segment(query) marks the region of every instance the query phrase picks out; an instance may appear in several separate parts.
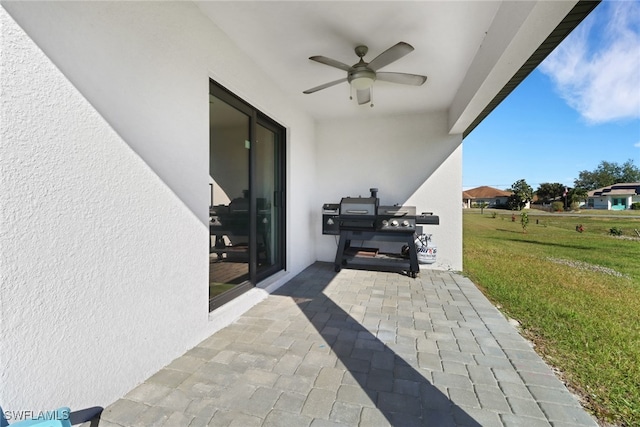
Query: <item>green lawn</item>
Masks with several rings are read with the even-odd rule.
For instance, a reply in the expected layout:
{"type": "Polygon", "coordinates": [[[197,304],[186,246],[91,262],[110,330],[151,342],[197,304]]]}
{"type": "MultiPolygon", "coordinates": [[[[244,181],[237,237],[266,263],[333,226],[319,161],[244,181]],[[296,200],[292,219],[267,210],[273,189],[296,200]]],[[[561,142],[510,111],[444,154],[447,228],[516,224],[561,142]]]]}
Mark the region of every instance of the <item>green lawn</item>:
{"type": "Polygon", "coordinates": [[[584,211],[579,218],[544,215],[537,215],[536,210],[528,211],[529,223],[524,234],[518,212],[513,223],[510,211],[496,211],[495,219],[492,212],[485,210],[483,214],[468,210],[464,215],[464,271],[482,290],[485,294],[509,316],[521,322],[525,335],[535,342],[537,351],[551,364],[563,372],[566,380],[587,399],[587,406],[601,419],[621,425],[640,426],[640,240],[630,239],[640,227],[640,219],[617,217],[588,216],[584,211]],[[619,227],[627,239],[611,237],[608,232],[611,227],[619,227]],[[585,230],[581,234],[575,230],[580,223],[585,230]]]}

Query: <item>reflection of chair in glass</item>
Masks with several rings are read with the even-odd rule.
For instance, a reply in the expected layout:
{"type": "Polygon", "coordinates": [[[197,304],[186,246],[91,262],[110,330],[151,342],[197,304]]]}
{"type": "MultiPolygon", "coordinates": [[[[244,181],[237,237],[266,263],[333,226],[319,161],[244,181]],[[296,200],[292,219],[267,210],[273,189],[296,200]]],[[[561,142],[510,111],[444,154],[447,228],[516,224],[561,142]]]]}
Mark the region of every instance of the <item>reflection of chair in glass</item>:
{"type": "Polygon", "coordinates": [[[210,249],[210,253],[216,253],[219,260],[224,258],[230,261],[244,262],[248,262],[249,208],[247,199],[238,198],[231,201],[229,205],[220,205],[212,207],[210,211],[210,232],[211,236],[215,236],[214,243],[210,249]]]}
{"type": "MultiPolygon", "coordinates": [[[[215,237],[209,253],[216,253],[219,260],[225,259],[238,262],[248,262],[249,256],[249,249],[248,245],[250,229],[249,214],[249,199],[245,197],[233,199],[228,205],[218,205],[210,207],[210,235],[215,237]]],[[[265,199],[257,198],[258,210],[257,232],[258,254],[260,259],[268,259],[268,232],[270,225],[269,217],[270,212],[264,209],[265,199]]]]}
{"type": "Polygon", "coordinates": [[[54,411],[49,411],[39,414],[37,419],[25,420],[10,424],[9,427],[71,427],[70,415],[71,413],[70,408],[66,407],[61,407],[54,411]]]}

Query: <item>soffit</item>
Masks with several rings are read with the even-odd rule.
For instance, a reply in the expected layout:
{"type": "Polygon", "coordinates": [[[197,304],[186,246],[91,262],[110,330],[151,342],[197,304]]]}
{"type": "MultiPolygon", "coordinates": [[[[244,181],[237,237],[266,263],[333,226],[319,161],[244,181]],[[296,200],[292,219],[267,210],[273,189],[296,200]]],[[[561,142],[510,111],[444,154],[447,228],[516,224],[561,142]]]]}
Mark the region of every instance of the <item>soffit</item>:
{"type": "MultiPolygon", "coordinates": [[[[474,99],[476,112],[461,120],[466,101],[458,102],[455,120],[459,120],[456,131],[467,134],[507,96],[595,6],[598,2],[531,2],[473,1],[195,1],[201,10],[297,105],[317,120],[382,115],[395,115],[437,111],[450,111],[462,86],[466,90],[479,90],[486,80],[502,81],[497,88],[485,92],[480,100],[474,99]],[[376,107],[360,106],[349,100],[349,86],[345,82],[306,96],[302,91],[344,77],[344,71],[309,60],[308,56],[321,55],[352,65],[358,60],[353,50],[357,45],[364,44],[370,48],[365,60],[369,61],[401,40],[414,46],[415,50],[397,61],[380,70],[428,75],[428,82],[418,88],[379,81],[374,84],[373,101],[376,107]],[[480,79],[472,75],[475,71],[471,65],[482,62],[487,46],[483,46],[489,34],[498,40],[503,27],[512,27],[513,33],[505,34],[509,38],[518,36],[520,21],[511,22],[511,15],[504,13],[505,7],[515,11],[524,24],[528,18],[527,13],[537,7],[537,11],[555,8],[537,23],[527,22],[528,31],[539,31],[543,36],[535,46],[523,46],[525,57],[519,64],[499,64],[480,79]]],[[[505,50],[517,51],[521,46],[505,43],[505,50]]]]}
{"type": "Polygon", "coordinates": [[[284,92],[317,120],[364,115],[392,115],[417,112],[440,111],[448,109],[500,5],[498,1],[220,1],[196,2],[203,12],[284,92]],[[365,60],[369,61],[399,41],[410,43],[416,50],[380,70],[428,75],[428,81],[421,87],[406,86],[379,81],[375,83],[373,97],[374,109],[349,100],[349,86],[345,83],[308,95],[301,93],[305,90],[346,76],[344,71],[308,60],[311,55],[323,55],[351,65],[358,61],[353,48],[363,43],[370,48],[365,60]]]}

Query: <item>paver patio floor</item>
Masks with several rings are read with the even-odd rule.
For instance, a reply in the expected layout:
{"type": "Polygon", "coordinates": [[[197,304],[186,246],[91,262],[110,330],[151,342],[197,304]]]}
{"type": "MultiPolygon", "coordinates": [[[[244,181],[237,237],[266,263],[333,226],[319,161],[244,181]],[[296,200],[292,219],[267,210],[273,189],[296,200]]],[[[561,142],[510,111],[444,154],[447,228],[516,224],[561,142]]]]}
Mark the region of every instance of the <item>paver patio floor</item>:
{"type": "Polygon", "coordinates": [[[597,426],[595,422],[517,331],[468,279],[454,272],[425,270],[415,279],[395,273],[343,269],[336,274],[331,263],[315,263],[230,325],[202,342],[103,411],[99,423],[102,427],[125,426],[287,426],[528,426],[597,426]]]}

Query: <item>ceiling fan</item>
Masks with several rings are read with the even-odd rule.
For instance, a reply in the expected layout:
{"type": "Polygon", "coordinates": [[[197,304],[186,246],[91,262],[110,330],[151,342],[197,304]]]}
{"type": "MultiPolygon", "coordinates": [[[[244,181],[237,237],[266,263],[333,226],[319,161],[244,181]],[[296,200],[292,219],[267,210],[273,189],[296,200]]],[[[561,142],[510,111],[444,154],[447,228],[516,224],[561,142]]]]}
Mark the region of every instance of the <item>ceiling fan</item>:
{"type": "Polygon", "coordinates": [[[369,62],[365,62],[363,58],[368,53],[368,47],[363,45],[357,46],[355,50],[356,55],[360,58],[359,62],[351,66],[336,60],[322,56],[313,56],[308,59],[343,70],[347,72],[347,76],[343,78],[306,90],[302,93],[310,94],[346,81],[350,84],[352,90],[356,89],[358,105],[371,103],[373,82],[377,80],[409,85],[420,86],[426,81],[427,77],[422,75],[392,72],[378,72],[379,69],[401,58],[415,49],[409,44],[404,42],[400,42],[385,51],[369,62]]]}

